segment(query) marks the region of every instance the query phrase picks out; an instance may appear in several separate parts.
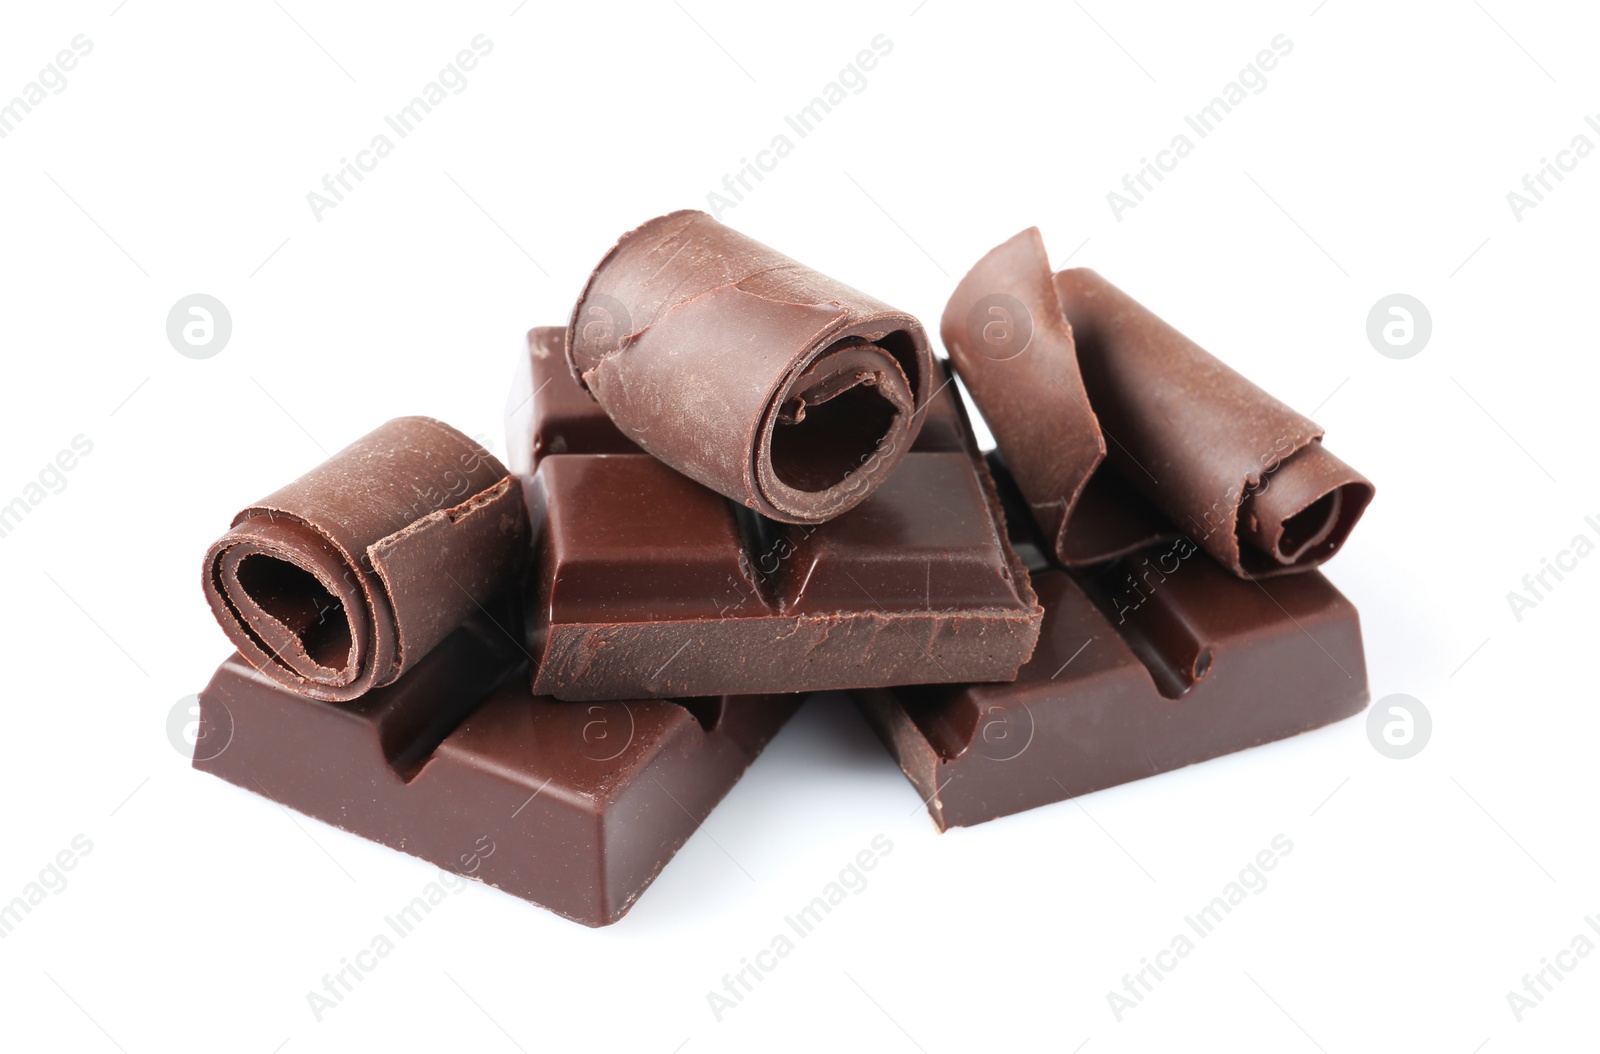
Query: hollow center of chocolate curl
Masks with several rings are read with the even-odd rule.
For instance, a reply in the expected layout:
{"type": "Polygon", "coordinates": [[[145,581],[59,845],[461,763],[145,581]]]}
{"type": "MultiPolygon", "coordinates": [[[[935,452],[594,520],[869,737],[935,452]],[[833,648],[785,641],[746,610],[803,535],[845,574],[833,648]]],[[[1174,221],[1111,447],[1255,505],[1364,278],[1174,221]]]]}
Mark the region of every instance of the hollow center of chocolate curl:
{"type": "MultiPolygon", "coordinates": [[[[308,658],[317,665],[332,670],[342,669],[348,662],[352,645],[348,616],[340,599],[326,589],[313,574],[289,562],[258,553],[243,558],[236,569],[238,583],[258,608],[299,640],[308,658]]],[[[257,626],[258,636],[270,641],[276,634],[262,634],[257,626]]]]}
{"type": "Polygon", "coordinates": [[[857,383],[817,404],[799,404],[792,417],[787,407],[772,435],[771,452],[773,469],[783,482],[800,491],[823,491],[838,484],[869,460],[893,425],[898,412],[876,387],[874,375],[868,374],[857,383]]]}
{"type": "Polygon", "coordinates": [[[1338,523],[1341,513],[1342,496],[1338,489],[1318,499],[1306,508],[1285,521],[1277,546],[1277,556],[1282,562],[1291,563],[1297,560],[1308,550],[1325,542],[1331,535],[1338,523]]]}

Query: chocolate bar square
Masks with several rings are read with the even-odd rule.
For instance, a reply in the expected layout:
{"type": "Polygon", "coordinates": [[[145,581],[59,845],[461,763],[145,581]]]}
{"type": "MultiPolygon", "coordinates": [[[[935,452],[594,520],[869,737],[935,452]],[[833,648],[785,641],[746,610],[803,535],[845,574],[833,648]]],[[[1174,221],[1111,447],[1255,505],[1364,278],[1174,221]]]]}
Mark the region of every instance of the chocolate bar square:
{"type": "Polygon", "coordinates": [[[604,412],[584,397],[566,368],[560,328],[534,329],[509,420],[514,465],[522,476],[535,539],[527,637],[534,693],[570,700],[805,691],[912,683],[1008,680],[1034,650],[1041,614],[1024,568],[1012,550],[992,482],[953,392],[945,387],[929,404],[918,441],[886,482],[852,510],[822,524],[779,524],[727,499],[644,454],[613,453],[627,444],[619,433],[608,437],[604,412]]]}

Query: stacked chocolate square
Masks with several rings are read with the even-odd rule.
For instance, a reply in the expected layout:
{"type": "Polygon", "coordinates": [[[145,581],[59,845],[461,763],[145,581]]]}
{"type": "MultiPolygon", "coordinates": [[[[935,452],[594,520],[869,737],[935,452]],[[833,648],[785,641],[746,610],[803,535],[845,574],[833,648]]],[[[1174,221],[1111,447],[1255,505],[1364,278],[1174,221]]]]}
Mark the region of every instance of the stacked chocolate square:
{"type": "Polygon", "coordinates": [[[620,918],[811,691],[848,689],[943,828],[973,824],[1295,734],[1359,712],[1368,695],[1356,609],[1314,568],[1338,550],[1373,494],[1371,484],[1322,448],[1321,430],[1213,358],[1090,270],[1051,273],[1037,231],[1024,232],[986,255],[955,290],[940,327],[950,363],[937,359],[919,322],[694,212],[677,212],[625,234],[590,277],[567,327],[533,329],[507,408],[512,470],[455,429],[425,418],[395,419],[241,514],[205,557],[205,594],[236,649],[201,694],[201,743],[195,766],[309,814],[597,927],[620,918]],[[986,458],[952,386],[952,365],[998,441],[986,458]]]}

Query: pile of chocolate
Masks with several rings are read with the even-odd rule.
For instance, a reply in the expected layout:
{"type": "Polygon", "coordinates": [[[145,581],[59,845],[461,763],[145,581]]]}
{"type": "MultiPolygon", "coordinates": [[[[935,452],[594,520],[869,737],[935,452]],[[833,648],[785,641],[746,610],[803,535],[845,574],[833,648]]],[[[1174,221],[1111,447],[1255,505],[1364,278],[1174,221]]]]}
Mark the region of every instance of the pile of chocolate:
{"type": "Polygon", "coordinates": [[[1090,270],[1051,272],[1037,230],[1025,231],[986,255],[955,289],[940,326],[949,362],[936,358],[920,322],[694,212],[674,212],[625,235],[594,270],[565,328],[534,328],[507,410],[511,470],[457,430],[424,417],[393,420],[243,512],[205,556],[205,595],[236,649],[203,691],[197,767],[334,825],[421,857],[595,927],[620,918],[811,691],[846,689],[916,788],[939,828],[978,823],[1306,731],[1361,711],[1368,690],[1357,611],[1315,568],[1339,549],[1374,492],[1370,483],[1323,448],[1321,429],[1244,379],[1090,270]],[[995,435],[998,450],[981,453],[949,372],[952,366],[995,435]]]}

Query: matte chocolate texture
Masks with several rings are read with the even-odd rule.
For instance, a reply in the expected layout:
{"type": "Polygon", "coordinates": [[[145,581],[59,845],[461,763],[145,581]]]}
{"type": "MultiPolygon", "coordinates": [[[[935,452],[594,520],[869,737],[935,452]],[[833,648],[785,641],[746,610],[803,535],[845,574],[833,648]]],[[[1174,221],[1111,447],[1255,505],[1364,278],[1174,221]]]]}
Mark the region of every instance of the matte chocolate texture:
{"type": "Polygon", "coordinates": [[[1013,683],[903,687],[853,692],[859,707],[914,784],[940,829],[970,825],[1171,770],[1330,724],[1364,710],[1369,694],[1358,616],[1354,606],[1318,571],[1253,582],[1238,579],[1185,538],[1081,575],[1048,565],[1045,546],[1018,545],[1032,557],[1033,583],[1046,611],[1038,649],[1013,683]]]}
{"type": "Polygon", "coordinates": [[[509,403],[510,448],[523,475],[535,540],[528,626],[534,692],[571,700],[819,690],[893,684],[1010,679],[1033,650],[1041,616],[1024,568],[1006,541],[1003,513],[954,394],[948,387],[926,406],[917,444],[882,486],[853,510],[820,525],[784,525],[760,517],[642,453],[622,453],[630,444],[582,394],[562,366],[562,329],[532,330],[527,365],[509,403]]]}
{"type": "Polygon", "coordinates": [[[206,553],[203,586],[214,615],[241,655],[275,681],[317,698],[347,700],[398,679],[515,573],[526,553],[528,529],[517,481],[495,457],[453,428],[426,417],[394,419],[363,437],[300,478],[237,514],[232,527],[206,553]]]}
{"type": "Polygon", "coordinates": [[[624,235],[596,267],[575,307],[567,332],[570,364],[580,383],[605,409],[621,432],[650,453],[703,485],[778,522],[819,524],[858,505],[890,477],[916,437],[922,410],[939,380],[927,335],[917,319],[815,271],[696,211],[680,211],[655,219],[624,235]]]}
{"type": "Polygon", "coordinates": [[[346,702],[311,699],[264,678],[236,653],[221,666],[201,696],[200,743],[227,743],[220,753],[198,753],[193,766],[340,828],[474,878],[588,926],[610,925],[624,915],[799,705],[800,698],[728,697],[576,705],[528,695],[525,658],[506,634],[510,619],[474,615],[395,683],[346,702]]]}
{"type": "Polygon", "coordinates": [[[1185,532],[1236,575],[1262,577],[1311,569],[1337,553],[1373,495],[1373,484],[1322,447],[1322,429],[1242,377],[1091,270],[1075,269],[1051,275],[1040,233],[1032,227],[988,253],[961,282],[942,316],[941,333],[959,374],[967,385],[1057,556],[1066,566],[1090,566],[1185,532]]]}

